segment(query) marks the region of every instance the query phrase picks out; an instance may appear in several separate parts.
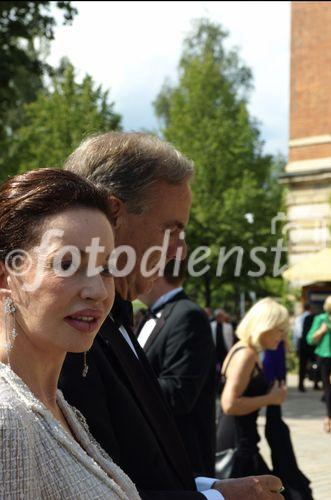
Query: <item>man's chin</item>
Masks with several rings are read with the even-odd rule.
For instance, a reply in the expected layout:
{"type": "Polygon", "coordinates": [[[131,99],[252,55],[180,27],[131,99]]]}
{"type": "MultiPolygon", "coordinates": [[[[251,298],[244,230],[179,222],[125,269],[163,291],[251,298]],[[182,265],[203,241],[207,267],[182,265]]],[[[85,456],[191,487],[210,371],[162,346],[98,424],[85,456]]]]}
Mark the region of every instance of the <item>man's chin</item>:
{"type": "Polygon", "coordinates": [[[138,287],[137,287],[139,290],[139,295],[149,293],[153,287],[153,286],[155,282],[158,278],[158,275],[156,274],[154,275],[150,276],[152,277],[145,278],[140,282],[138,287]]]}

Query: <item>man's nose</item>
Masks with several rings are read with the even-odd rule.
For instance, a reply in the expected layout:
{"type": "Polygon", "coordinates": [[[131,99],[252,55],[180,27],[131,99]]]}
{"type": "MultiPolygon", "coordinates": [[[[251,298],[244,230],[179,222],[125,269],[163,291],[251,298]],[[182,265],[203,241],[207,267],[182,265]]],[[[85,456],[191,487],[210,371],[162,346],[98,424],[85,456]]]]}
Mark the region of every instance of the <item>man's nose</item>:
{"type": "Polygon", "coordinates": [[[182,250],[181,254],[180,255],[180,260],[182,260],[186,259],[187,253],[187,245],[185,240],[181,240],[181,244],[178,246],[181,246],[182,250]]]}
{"type": "Polygon", "coordinates": [[[183,260],[186,258],[187,254],[187,245],[185,240],[179,239],[178,239],[176,244],[170,245],[167,252],[167,258],[170,260],[176,259],[177,260],[183,260]]]}

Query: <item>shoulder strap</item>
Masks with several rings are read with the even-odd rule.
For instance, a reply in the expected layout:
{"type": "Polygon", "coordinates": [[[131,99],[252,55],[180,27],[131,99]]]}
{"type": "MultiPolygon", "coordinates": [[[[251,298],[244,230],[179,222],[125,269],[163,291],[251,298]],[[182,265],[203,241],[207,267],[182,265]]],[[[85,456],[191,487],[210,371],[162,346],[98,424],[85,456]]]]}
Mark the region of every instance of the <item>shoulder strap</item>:
{"type": "Polygon", "coordinates": [[[226,373],[226,372],[231,360],[236,352],[237,352],[242,349],[246,348],[246,346],[240,346],[234,350],[231,354],[228,360],[226,365],[225,366],[224,371],[222,373],[225,377],[226,373]]]}

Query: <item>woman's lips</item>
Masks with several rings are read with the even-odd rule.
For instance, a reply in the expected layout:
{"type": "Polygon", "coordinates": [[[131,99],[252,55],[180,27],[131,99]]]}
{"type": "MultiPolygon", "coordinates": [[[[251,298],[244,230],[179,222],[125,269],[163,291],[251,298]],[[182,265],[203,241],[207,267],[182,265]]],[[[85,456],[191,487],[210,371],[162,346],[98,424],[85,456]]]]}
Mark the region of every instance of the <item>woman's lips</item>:
{"type": "Polygon", "coordinates": [[[83,332],[89,333],[95,331],[99,325],[100,319],[102,315],[101,311],[84,309],[86,310],[77,311],[77,312],[71,315],[64,318],[67,323],[78,331],[83,332]]]}
{"type": "Polygon", "coordinates": [[[95,319],[89,322],[69,317],[66,317],[64,320],[71,326],[77,330],[81,332],[84,332],[89,333],[94,331],[98,328],[99,320],[95,319]]]}

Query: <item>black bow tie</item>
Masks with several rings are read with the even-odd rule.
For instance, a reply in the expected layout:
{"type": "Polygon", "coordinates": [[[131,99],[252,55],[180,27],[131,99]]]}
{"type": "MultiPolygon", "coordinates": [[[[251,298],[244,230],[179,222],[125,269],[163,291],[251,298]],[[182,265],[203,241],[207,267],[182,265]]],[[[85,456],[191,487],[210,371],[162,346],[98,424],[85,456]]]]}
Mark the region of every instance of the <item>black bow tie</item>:
{"type": "Polygon", "coordinates": [[[112,308],[111,313],[114,319],[118,323],[119,327],[122,323],[126,328],[132,329],[133,323],[133,310],[131,302],[123,299],[120,295],[116,293],[114,303],[112,308]]]}
{"type": "Polygon", "coordinates": [[[148,321],[151,319],[153,319],[157,320],[158,318],[156,314],[149,308],[148,308],[144,315],[143,319],[141,320],[135,330],[135,334],[138,335],[140,335],[139,334],[146,323],[148,321]]]}
{"type": "Polygon", "coordinates": [[[148,308],[145,314],[144,319],[145,322],[150,319],[157,319],[156,313],[149,308],[148,308]]]}

